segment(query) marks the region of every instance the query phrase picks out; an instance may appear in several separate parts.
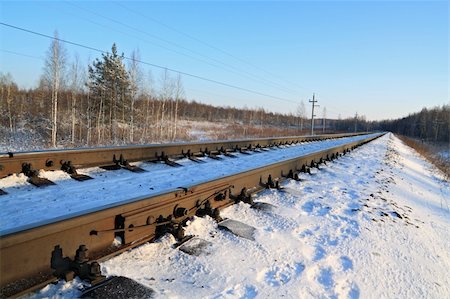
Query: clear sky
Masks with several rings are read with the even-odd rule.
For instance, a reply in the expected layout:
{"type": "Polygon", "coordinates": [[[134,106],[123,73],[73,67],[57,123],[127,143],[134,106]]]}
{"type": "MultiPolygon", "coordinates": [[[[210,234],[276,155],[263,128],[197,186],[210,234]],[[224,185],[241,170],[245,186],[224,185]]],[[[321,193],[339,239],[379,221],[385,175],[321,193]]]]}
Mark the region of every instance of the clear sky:
{"type": "MultiPolygon", "coordinates": [[[[398,118],[427,107],[449,103],[449,34],[449,3],[445,1],[231,1],[166,1],[162,2],[146,1],[0,1],[1,22],[48,35],[57,30],[62,39],[108,51],[113,43],[128,57],[134,49],[139,49],[142,61],[177,70],[282,99],[277,99],[204,81],[187,76],[182,76],[187,99],[224,106],[249,107],[262,107],[272,112],[294,113],[299,102],[303,99],[309,112],[310,108],[308,101],[315,92],[320,105],[318,116],[326,106],[328,117],[349,117],[357,113],[371,119],[398,118]]],[[[15,81],[22,87],[35,87],[43,68],[43,59],[50,44],[49,39],[0,25],[0,72],[11,73],[15,81]]],[[[71,59],[77,54],[85,67],[101,54],[97,52],[70,45],[64,45],[71,59]]],[[[150,71],[156,85],[163,70],[142,64],[145,75],[150,71]]]]}

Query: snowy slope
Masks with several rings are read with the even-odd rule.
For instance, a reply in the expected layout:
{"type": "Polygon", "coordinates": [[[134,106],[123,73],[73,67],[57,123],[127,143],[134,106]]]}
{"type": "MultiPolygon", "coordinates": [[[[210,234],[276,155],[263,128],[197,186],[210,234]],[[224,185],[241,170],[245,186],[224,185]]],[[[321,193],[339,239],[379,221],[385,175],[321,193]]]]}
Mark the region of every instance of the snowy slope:
{"type": "MultiPolygon", "coordinates": [[[[195,218],[188,225],[187,232],[210,242],[200,256],[192,256],[171,247],[175,242],[171,235],[128,252],[102,264],[102,271],[108,275],[121,275],[129,277],[155,290],[158,298],[405,298],[450,298],[450,212],[449,208],[450,186],[441,180],[435,169],[393,135],[388,134],[325,166],[311,175],[303,175],[301,182],[290,181],[284,184],[284,192],[267,190],[256,196],[255,200],[277,206],[270,212],[253,209],[242,203],[223,210],[222,216],[241,221],[257,228],[254,241],[238,237],[227,231],[220,230],[211,218],[195,218]]],[[[45,287],[36,297],[78,296],[81,283],[77,281],[45,287]]]]}

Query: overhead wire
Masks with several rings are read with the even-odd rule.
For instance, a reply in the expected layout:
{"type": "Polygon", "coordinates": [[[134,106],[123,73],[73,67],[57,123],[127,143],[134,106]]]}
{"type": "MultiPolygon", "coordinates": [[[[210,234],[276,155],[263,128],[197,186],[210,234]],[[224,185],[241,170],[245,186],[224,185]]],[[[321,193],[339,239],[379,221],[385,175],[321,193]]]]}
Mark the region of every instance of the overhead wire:
{"type": "Polygon", "coordinates": [[[143,41],[165,50],[187,57],[197,61],[204,62],[202,63],[208,64],[215,67],[220,67],[216,65],[204,60],[198,58],[188,54],[172,49],[157,43],[149,41],[150,40],[143,39],[135,35],[132,35],[124,31],[112,28],[108,26],[94,21],[90,19],[77,16],[77,18],[81,19],[98,26],[101,27],[117,32],[125,36],[130,37],[130,36],[135,38],[141,41],[143,41]]]}
{"type": "MultiPolygon", "coordinates": [[[[219,65],[212,63],[185,53],[178,51],[145,39],[143,39],[139,37],[120,30],[115,29],[100,23],[93,21],[93,20],[77,16],[77,18],[82,19],[98,26],[106,28],[124,35],[125,36],[130,37],[130,36],[158,47],[163,49],[189,58],[215,67],[220,68],[229,72],[240,75],[252,79],[250,76],[244,75],[236,71],[224,68],[219,65]]],[[[259,81],[262,82],[264,81],[259,81]]]]}
{"type": "MultiPolygon", "coordinates": [[[[153,63],[135,59],[125,56],[123,56],[124,59],[137,62],[146,65],[165,70],[182,75],[204,81],[247,92],[274,99],[297,104],[297,102],[288,99],[275,96],[261,92],[239,86],[224,82],[208,78],[202,76],[171,68],[163,66],[153,63]]],[[[38,36],[44,37],[52,40],[56,40],[64,43],[83,48],[96,52],[103,54],[110,54],[109,52],[90,46],[82,44],[77,42],[73,42],[65,39],[58,38],[45,34],[24,28],[2,22],[0,22],[0,25],[24,32],[26,32],[38,36]]]]}
{"type": "MultiPolygon", "coordinates": [[[[178,48],[182,49],[191,53],[210,60],[214,62],[213,64],[202,59],[197,58],[169,48],[159,45],[158,46],[181,55],[188,57],[227,71],[242,76],[258,81],[262,83],[271,85],[271,86],[288,93],[296,92],[292,90],[272,81],[243,70],[214,58],[211,57],[202,53],[197,52],[175,42],[170,41],[148,32],[139,28],[135,27],[113,18],[101,14],[84,7],[77,5],[72,2],[68,1],[63,1],[65,3],[77,8],[88,12],[94,15],[102,18],[119,25],[148,36],[155,39],[178,48]]],[[[99,24],[89,20],[89,21],[99,25],[99,24]]],[[[146,41],[150,43],[152,42],[146,41]]]]}
{"type": "MultiPolygon", "coordinates": [[[[112,3],[142,17],[160,25],[170,30],[179,34],[187,37],[210,48],[220,52],[240,62],[251,66],[256,69],[258,69],[273,77],[281,78],[282,81],[286,81],[286,80],[263,69],[247,61],[225,51],[215,46],[201,40],[191,35],[179,30],[172,27],[160,21],[146,15],[138,11],[132,9],[120,3],[113,1],[112,3]]],[[[237,70],[248,74],[254,77],[265,81],[287,90],[294,93],[298,93],[298,91],[282,85],[271,80],[269,80],[251,73],[222,62],[214,58],[206,56],[208,58],[224,65],[228,65],[230,67],[237,70]]],[[[290,85],[300,86],[296,83],[292,83],[288,84],[290,85]]],[[[182,47],[192,52],[199,53],[184,47],[182,47]]],[[[200,55],[205,56],[205,55],[200,53],[200,55]]]]}
{"type": "Polygon", "coordinates": [[[4,49],[1,49],[0,47],[0,51],[3,52],[19,56],[31,58],[41,60],[45,60],[45,58],[22,53],[8,50],[4,49]]]}

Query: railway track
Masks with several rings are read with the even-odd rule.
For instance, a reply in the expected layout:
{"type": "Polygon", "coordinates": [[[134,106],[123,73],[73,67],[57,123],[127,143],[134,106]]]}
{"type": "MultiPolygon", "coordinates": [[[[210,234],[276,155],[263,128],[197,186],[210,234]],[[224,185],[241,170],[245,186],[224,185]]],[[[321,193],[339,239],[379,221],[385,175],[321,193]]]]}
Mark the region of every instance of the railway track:
{"type": "MultiPolygon", "coordinates": [[[[208,215],[219,220],[221,209],[240,201],[252,203],[251,194],[265,188],[277,188],[282,180],[298,178],[298,172],[305,172],[325,161],[332,160],[352,149],[381,136],[383,134],[371,134],[361,136],[349,142],[278,162],[204,182],[137,198],[78,214],[51,220],[44,223],[16,227],[0,232],[0,284],[2,297],[15,296],[31,291],[59,278],[69,280],[76,276],[89,280],[94,284],[102,280],[98,262],[167,233],[172,233],[181,241],[185,239],[183,225],[189,217],[208,215]],[[120,245],[112,245],[115,240],[120,240],[120,245]]],[[[96,166],[111,170],[124,169],[134,172],[145,171],[131,162],[140,161],[159,161],[172,166],[178,166],[176,159],[183,156],[199,163],[199,156],[207,156],[213,159],[220,159],[225,155],[233,156],[233,152],[248,153],[304,142],[355,136],[355,134],[335,135],[308,136],[217,142],[156,145],[73,150],[12,153],[0,154],[0,177],[5,177],[11,174],[23,173],[28,176],[28,182],[40,189],[55,183],[40,176],[40,170],[62,170],[68,173],[73,179],[83,181],[92,178],[77,172],[82,168],[96,166]]],[[[3,190],[3,194],[7,197],[7,191],[3,190]]]]}

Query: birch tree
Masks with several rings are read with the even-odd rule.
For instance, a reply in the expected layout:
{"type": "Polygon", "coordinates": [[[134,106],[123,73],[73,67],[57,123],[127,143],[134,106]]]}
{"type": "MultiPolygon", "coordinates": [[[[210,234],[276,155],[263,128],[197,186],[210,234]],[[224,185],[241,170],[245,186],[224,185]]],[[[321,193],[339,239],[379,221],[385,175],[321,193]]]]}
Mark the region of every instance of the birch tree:
{"type": "Polygon", "coordinates": [[[298,107],[297,108],[298,126],[299,125],[300,132],[303,131],[303,126],[304,120],[306,117],[306,110],[304,101],[302,100],[298,107]]]}
{"type": "Polygon", "coordinates": [[[0,88],[1,102],[6,102],[6,107],[7,107],[6,111],[2,111],[2,113],[4,113],[8,115],[8,121],[10,132],[11,134],[14,131],[13,118],[12,104],[13,100],[13,91],[17,91],[17,86],[13,81],[11,74],[7,73],[9,74],[4,75],[0,73],[0,88]]]}
{"type": "Polygon", "coordinates": [[[71,82],[70,81],[71,85],[70,91],[71,95],[71,140],[72,144],[75,144],[75,133],[76,117],[77,101],[77,97],[81,90],[80,87],[81,78],[80,73],[79,56],[75,54],[74,60],[71,66],[70,72],[71,82]]]}
{"type": "Polygon", "coordinates": [[[130,83],[130,124],[129,139],[132,144],[134,141],[134,130],[135,102],[138,96],[142,82],[142,71],[139,65],[140,55],[139,50],[131,52],[131,59],[128,66],[128,70],[130,83]]]}
{"type": "Polygon", "coordinates": [[[47,52],[47,56],[45,60],[44,71],[44,77],[48,86],[50,87],[51,93],[52,108],[51,111],[51,143],[54,148],[57,144],[58,115],[58,94],[61,88],[61,83],[63,79],[65,72],[66,55],[66,51],[58,37],[58,33],[59,32],[55,31],[53,39],[49,48],[47,52]]]}
{"type": "Polygon", "coordinates": [[[173,116],[174,122],[174,128],[173,132],[172,141],[176,140],[177,134],[178,114],[178,107],[180,99],[184,96],[184,91],[181,79],[181,75],[179,74],[178,73],[177,79],[175,83],[175,105],[173,113],[174,113],[174,118],[173,116]]]}
{"type": "Polygon", "coordinates": [[[152,74],[150,70],[146,79],[146,86],[144,91],[145,97],[145,106],[144,127],[143,132],[141,136],[141,143],[146,142],[150,139],[152,138],[151,133],[149,133],[150,121],[155,119],[154,118],[154,103],[153,98],[154,92],[153,88],[154,82],[152,74]]]}
{"type": "Polygon", "coordinates": [[[168,135],[167,132],[164,132],[165,125],[166,109],[167,101],[171,98],[173,90],[173,85],[167,69],[165,69],[161,77],[161,84],[160,97],[161,103],[159,108],[160,116],[160,139],[163,139],[168,135]]]}

